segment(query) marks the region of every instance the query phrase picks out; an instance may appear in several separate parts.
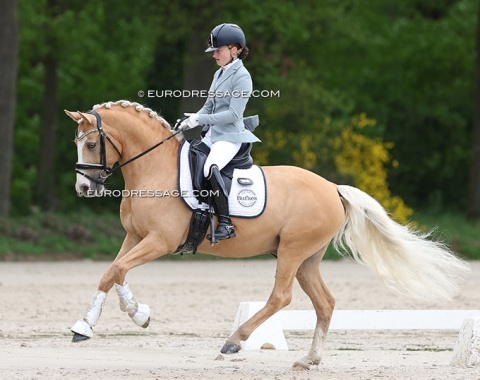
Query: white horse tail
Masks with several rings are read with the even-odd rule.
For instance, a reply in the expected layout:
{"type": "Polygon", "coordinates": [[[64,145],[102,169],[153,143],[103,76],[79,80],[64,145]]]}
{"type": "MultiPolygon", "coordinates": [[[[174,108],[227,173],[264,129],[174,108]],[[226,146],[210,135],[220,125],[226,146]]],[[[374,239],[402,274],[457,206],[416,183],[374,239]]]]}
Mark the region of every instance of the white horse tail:
{"type": "Polygon", "coordinates": [[[390,218],[384,208],[373,198],[364,192],[351,186],[340,185],[336,188],[343,199],[346,212],[346,221],[333,239],[334,247],[343,255],[351,255],[355,261],[367,265],[382,281],[386,286],[398,293],[416,300],[429,301],[436,299],[450,299],[459,292],[458,285],[463,275],[470,270],[467,263],[455,256],[443,243],[429,239],[432,232],[424,233],[400,224],[390,218]]]}

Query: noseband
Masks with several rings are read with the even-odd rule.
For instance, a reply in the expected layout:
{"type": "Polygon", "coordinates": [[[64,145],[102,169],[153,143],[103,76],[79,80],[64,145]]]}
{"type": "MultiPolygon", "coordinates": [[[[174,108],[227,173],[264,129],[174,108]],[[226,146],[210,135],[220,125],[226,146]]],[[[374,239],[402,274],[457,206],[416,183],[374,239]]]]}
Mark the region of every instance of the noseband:
{"type": "Polygon", "coordinates": [[[103,131],[101,116],[94,110],[86,112],[95,116],[97,121],[96,128],[90,130],[84,133],[80,136],[76,136],[77,141],[81,140],[89,134],[93,132],[98,132],[100,136],[100,164],[80,163],[76,163],[75,168],[75,172],[83,176],[93,182],[98,184],[103,185],[105,180],[116,171],[153,150],[165,142],[176,136],[177,134],[182,133],[182,131],[178,131],[141,153],[120,164],[118,161],[111,167],[107,166],[107,161],[105,145],[105,139],[109,142],[118,154],[121,161],[122,157],[122,154],[108,135],[103,131]],[[94,178],[82,171],[83,170],[101,170],[99,179],[94,178]]]}

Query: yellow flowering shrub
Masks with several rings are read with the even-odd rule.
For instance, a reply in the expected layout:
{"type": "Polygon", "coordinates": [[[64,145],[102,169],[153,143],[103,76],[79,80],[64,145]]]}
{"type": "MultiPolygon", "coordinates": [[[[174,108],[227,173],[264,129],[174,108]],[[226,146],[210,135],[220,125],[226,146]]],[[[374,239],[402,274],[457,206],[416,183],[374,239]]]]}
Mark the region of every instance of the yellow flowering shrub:
{"type": "MultiPolygon", "coordinates": [[[[413,213],[412,209],[408,207],[400,197],[392,195],[388,187],[386,165],[390,162],[389,151],[394,144],[385,142],[381,139],[372,139],[367,137],[361,133],[362,129],[375,126],[376,121],[367,117],[364,113],[353,117],[351,123],[331,142],[336,152],[334,157],[336,168],[341,174],[351,178],[352,184],[369,194],[379,201],[392,215],[399,223],[406,223],[413,213]]],[[[399,163],[393,162],[393,166],[397,166],[399,163]]]]}
{"type": "Polygon", "coordinates": [[[274,132],[266,131],[262,137],[262,143],[254,145],[254,152],[255,163],[259,165],[277,164],[290,164],[314,171],[319,163],[319,157],[323,157],[319,153],[319,149],[318,145],[321,138],[319,134],[313,135],[306,133],[287,133],[283,130],[278,130],[274,132]]]}
{"type": "Polygon", "coordinates": [[[387,165],[398,166],[398,162],[390,162],[389,150],[394,145],[379,138],[372,139],[366,135],[366,129],[376,126],[376,121],[369,118],[364,114],[353,116],[349,125],[343,126],[336,125],[329,119],[316,123],[311,129],[298,132],[287,132],[282,129],[263,131],[261,144],[255,144],[253,152],[255,163],[260,165],[287,164],[298,166],[315,172],[327,178],[340,183],[348,183],[368,193],[380,202],[399,223],[406,223],[413,212],[403,201],[400,197],[392,195],[389,189],[387,179],[387,165]]]}
{"type": "Polygon", "coordinates": [[[293,152],[292,154],[294,161],[295,165],[310,170],[314,168],[317,162],[317,154],[314,150],[314,142],[311,136],[307,135],[299,135],[299,141],[300,149],[293,152]]]}

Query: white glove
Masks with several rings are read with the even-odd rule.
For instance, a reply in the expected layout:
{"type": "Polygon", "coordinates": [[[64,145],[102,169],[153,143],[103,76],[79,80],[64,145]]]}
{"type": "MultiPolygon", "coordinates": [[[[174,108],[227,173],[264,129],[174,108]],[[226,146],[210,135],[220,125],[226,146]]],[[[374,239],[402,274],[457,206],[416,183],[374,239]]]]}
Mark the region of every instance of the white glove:
{"type": "Polygon", "coordinates": [[[182,121],[179,127],[180,130],[184,131],[195,128],[195,127],[199,126],[199,118],[198,114],[185,113],[184,115],[189,117],[182,121]]]}

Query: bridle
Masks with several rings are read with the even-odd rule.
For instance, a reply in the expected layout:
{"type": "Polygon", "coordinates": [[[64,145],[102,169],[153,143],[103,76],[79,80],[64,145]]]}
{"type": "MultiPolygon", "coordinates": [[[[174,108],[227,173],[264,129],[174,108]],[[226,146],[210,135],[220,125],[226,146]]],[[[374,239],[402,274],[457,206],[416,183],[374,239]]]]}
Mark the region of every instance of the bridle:
{"type": "Polygon", "coordinates": [[[77,129],[75,138],[78,142],[91,133],[98,132],[100,136],[100,164],[82,163],[76,163],[75,168],[75,172],[83,176],[89,180],[97,184],[103,185],[106,179],[116,171],[130,163],[145,155],[156,148],[177,135],[182,132],[181,130],[177,131],[165,139],[157,143],[143,152],[122,163],[118,163],[122,159],[122,155],[120,151],[109,136],[103,130],[101,117],[94,109],[86,113],[94,115],[97,121],[96,128],[87,131],[79,136],[77,129]],[[107,166],[107,161],[105,145],[106,140],[108,141],[119,155],[119,160],[111,167],[107,166]],[[94,178],[82,171],[83,170],[101,170],[99,177],[99,179],[94,178]]]}

